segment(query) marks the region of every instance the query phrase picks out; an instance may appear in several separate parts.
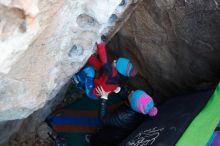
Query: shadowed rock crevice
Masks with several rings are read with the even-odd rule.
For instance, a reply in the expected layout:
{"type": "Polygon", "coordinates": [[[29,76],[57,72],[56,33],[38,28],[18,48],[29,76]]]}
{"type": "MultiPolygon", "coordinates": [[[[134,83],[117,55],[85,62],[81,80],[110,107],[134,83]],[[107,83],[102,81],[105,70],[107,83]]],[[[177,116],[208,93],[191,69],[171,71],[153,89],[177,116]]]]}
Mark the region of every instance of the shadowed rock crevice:
{"type": "Polygon", "coordinates": [[[220,11],[218,7],[218,2],[210,0],[196,1],[172,0],[160,1],[162,0],[147,0],[142,2],[136,11],[131,16],[128,21],[111,41],[109,44],[109,53],[112,58],[123,56],[130,58],[134,63],[139,72],[139,76],[131,81],[134,85],[147,91],[159,102],[165,100],[172,95],[175,95],[199,89],[205,89],[216,85],[220,79],[220,68],[219,64],[220,60],[220,11]]]}

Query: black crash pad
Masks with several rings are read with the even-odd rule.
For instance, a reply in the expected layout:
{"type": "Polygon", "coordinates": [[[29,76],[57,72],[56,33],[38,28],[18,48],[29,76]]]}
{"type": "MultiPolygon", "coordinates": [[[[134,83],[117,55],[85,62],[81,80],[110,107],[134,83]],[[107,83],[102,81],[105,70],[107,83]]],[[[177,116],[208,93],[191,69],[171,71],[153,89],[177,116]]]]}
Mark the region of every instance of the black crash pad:
{"type": "Polygon", "coordinates": [[[185,130],[197,114],[200,112],[207,102],[212,94],[214,90],[211,90],[207,91],[201,91],[188,95],[181,96],[173,98],[168,101],[159,107],[159,111],[157,116],[153,118],[149,118],[134,131],[119,145],[122,146],[171,146],[175,145],[178,140],[184,132],[185,130]]]}

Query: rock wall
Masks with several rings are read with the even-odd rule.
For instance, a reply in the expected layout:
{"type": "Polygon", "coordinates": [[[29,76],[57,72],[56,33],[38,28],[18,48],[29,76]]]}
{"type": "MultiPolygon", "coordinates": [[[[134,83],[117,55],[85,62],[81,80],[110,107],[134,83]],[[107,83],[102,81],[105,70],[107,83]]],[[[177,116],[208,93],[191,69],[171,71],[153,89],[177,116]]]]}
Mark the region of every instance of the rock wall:
{"type": "Polygon", "coordinates": [[[191,90],[202,89],[208,88],[216,84],[220,79],[220,0],[144,0],[117,34],[112,40],[109,45],[109,52],[113,58],[123,56],[130,58],[139,72],[139,76],[131,81],[136,87],[144,89],[155,98],[156,101],[159,102],[173,95],[181,94],[191,90]]]}
{"type": "Polygon", "coordinates": [[[135,9],[142,0],[124,0],[120,1],[110,0],[46,0],[42,1],[36,0],[0,0],[0,110],[0,143],[5,143],[12,134],[19,139],[25,139],[48,114],[61,99],[66,89],[66,85],[71,75],[78,71],[85,63],[90,55],[95,51],[94,47],[94,43],[99,40],[101,35],[108,35],[107,39],[110,40],[123,24],[123,27],[110,42],[109,47],[109,52],[111,57],[125,56],[130,58],[139,72],[139,76],[131,81],[136,87],[144,89],[150,93],[158,102],[172,95],[179,94],[194,89],[198,89],[207,88],[217,83],[220,78],[220,18],[220,0],[145,0],[135,9]],[[135,12],[129,17],[134,10],[135,12]]]}
{"type": "Polygon", "coordinates": [[[141,0],[123,0],[121,1],[109,0],[44,0],[0,0],[0,90],[0,143],[7,141],[10,136],[26,123],[33,123],[24,128],[23,133],[27,132],[30,127],[36,128],[37,123],[43,120],[57,103],[50,100],[60,101],[53,97],[62,98],[56,96],[69,80],[70,77],[80,69],[86,62],[88,58],[95,50],[94,45],[96,41],[100,40],[100,35],[114,34],[127,18],[141,0]],[[29,116],[25,123],[23,119],[29,116]],[[37,113],[30,116],[33,112],[37,113]],[[48,102],[53,103],[48,105],[48,102]],[[11,132],[9,129],[13,129],[11,132]]]}

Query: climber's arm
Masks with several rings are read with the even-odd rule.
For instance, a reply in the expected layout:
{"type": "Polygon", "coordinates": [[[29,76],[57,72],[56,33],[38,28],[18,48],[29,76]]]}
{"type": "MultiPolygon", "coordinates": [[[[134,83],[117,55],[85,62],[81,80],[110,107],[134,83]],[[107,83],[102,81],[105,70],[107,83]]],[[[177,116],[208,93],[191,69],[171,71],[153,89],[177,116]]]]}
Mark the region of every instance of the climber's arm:
{"type": "Polygon", "coordinates": [[[97,49],[98,54],[101,62],[103,65],[107,63],[107,56],[106,51],[106,47],[104,42],[100,42],[102,43],[96,43],[97,49]]]}

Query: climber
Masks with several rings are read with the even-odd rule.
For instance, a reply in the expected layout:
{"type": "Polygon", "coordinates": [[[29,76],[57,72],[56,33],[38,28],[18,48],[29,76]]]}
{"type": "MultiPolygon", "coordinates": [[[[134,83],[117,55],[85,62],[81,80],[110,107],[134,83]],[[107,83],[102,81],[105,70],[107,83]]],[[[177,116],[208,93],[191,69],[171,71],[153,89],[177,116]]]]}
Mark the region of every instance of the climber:
{"type": "MultiPolygon", "coordinates": [[[[147,93],[142,90],[134,90],[136,91],[131,91],[127,99],[129,104],[127,104],[129,108],[130,108],[134,111],[138,113],[140,113],[144,115],[148,115],[152,117],[156,115],[157,113],[157,109],[154,105],[154,101],[153,100],[147,93]]],[[[109,124],[111,125],[118,124],[120,123],[115,123],[111,121],[111,117],[110,119],[108,115],[107,117],[107,108],[106,103],[108,99],[108,96],[109,92],[105,92],[103,88],[100,86],[96,88],[96,89],[99,95],[104,102],[102,102],[100,110],[100,117],[104,125],[105,124],[109,124]],[[110,123],[111,122],[113,123],[110,123]]],[[[118,125],[118,127],[124,126],[126,125],[118,125]]],[[[127,121],[127,118],[125,122],[130,122],[132,121],[127,121]]],[[[118,122],[120,121],[118,120],[117,120],[118,122]]],[[[123,117],[125,116],[120,116],[123,117]]],[[[121,120],[123,120],[122,118],[121,120]]],[[[130,120],[132,120],[131,118],[130,120]]],[[[133,120],[135,120],[134,118],[133,120]]]]}
{"type": "Polygon", "coordinates": [[[105,46],[104,42],[97,44],[97,50],[99,55],[99,59],[94,55],[92,55],[89,59],[89,66],[86,67],[72,77],[72,79],[77,86],[78,87],[85,90],[88,97],[92,99],[98,99],[99,96],[95,89],[99,86],[101,86],[107,92],[111,93],[112,92],[118,93],[120,90],[120,86],[118,85],[125,81],[126,81],[126,77],[135,76],[137,72],[136,71],[133,66],[128,59],[124,58],[120,58],[116,61],[115,59],[112,63],[112,64],[108,63],[107,58],[105,46]]]}
{"type": "Polygon", "coordinates": [[[120,87],[119,84],[120,84],[125,81],[126,81],[126,77],[131,77],[135,76],[137,72],[136,71],[133,66],[128,59],[124,58],[120,58],[117,60],[115,60],[111,63],[108,62],[107,57],[106,50],[104,42],[100,42],[102,43],[97,44],[97,51],[99,56],[99,60],[95,55],[92,55],[89,59],[89,64],[93,66],[95,69],[97,74],[98,74],[96,78],[94,80],[94,85],[93,94],[99,97],[99,95],[96,90],[96,88],[101,85],[105,92],[109,92],[109,93],[113,92],[117,93],[120,91],[120,87]]]}
{"type": "Polygon", "coordinates": [[[95,76],[95,71],[93,67],[91,66],[87,66],[79,72],[77,73],[71,78],[76,87],[82,91],[86,91],[85,92],[87,96],[88,97],[92,99],[97,99],[97,98],[93,93],[94,83],[93,83],[95,76]]]}
{"type": "Polygon", "coordinates": [[[107,113],[106,101],[107,103],[109,93],[104,91],[102,87],[99,87],[96,89],[100,96],[101,96],[101,100],[103,100],[103,102],[101,102],[100,114],[100,118],[103,123],[103,128],[98,131],[98,132],[91,136],[90,140],[90,144],[95,146],[96,145],[102,146],[103,145],[116,145],[122,141],[125,137],[129,135],[129,133],[139,126],[146,116],[147,114],[151,117],[156,116],[156,115],[158,111],[154,104],[153,100],[147,93],[142,90],[136,90],[129,93],[127,100],[128,104],[124,104],[122,105],[116,110],[111,114],[107,113]],[[108,138],[111,137],[111,139],[108,138]]]}

